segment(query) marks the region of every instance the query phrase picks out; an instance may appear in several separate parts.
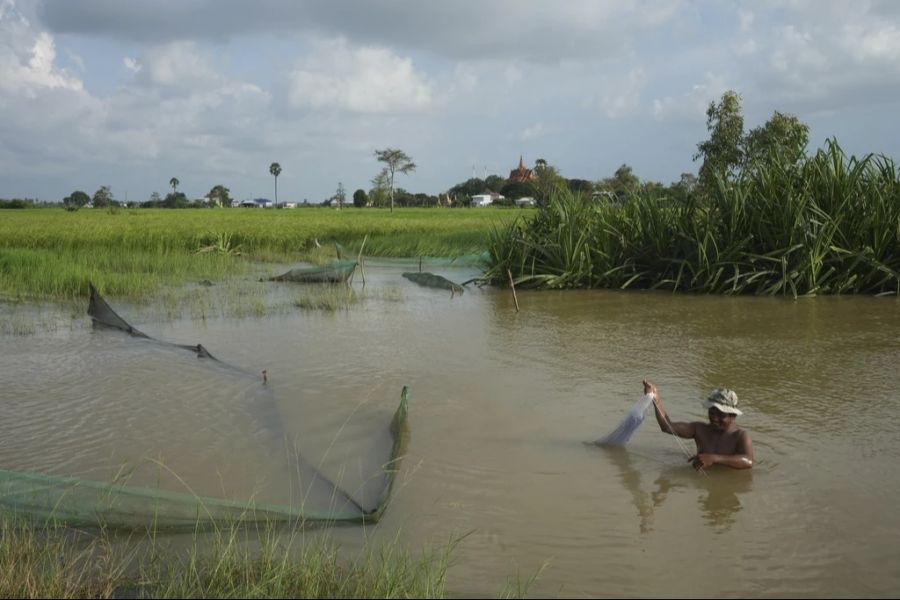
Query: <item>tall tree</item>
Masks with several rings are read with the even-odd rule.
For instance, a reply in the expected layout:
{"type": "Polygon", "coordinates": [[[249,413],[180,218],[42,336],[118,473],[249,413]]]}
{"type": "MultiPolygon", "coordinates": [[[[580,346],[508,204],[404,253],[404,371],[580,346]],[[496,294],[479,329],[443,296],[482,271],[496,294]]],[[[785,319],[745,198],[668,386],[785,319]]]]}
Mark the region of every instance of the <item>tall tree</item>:
{"type": "Polygon", "coordinates": [[[373,206],[382,206],[388,203],[390,192],[389,173],[387,168],[383,168],[371,181],[372,187],[369,192],[369,198],[373,206]]]}
{"type": "Polygon", "coordinates": [[[490,190],[496,192],[500,192],[500,189],[506,184],[506,180],[502,177],[498,175],[488,175],[484,181],[485,187],[490,190]]]}
{"type": "Polygon", "coordinates": [[[777,157],[795,164],[805,155],[805,149],[809,140],[809,127],[793,115],[775,111],[770,119],[762,126],[752,129],[747,135],[744,141],[745,160],[748,166],[762,162],[766,162],[777,157]]]}
{"type": "Polygon", "coordinates": [[[353,195],[353,205],[358,208],[366,206],[368,202],[368,198],[365,190],[361,189],[357,189],[353,195]]]}
{"type": "Polygon", "coordinates": [[[550,164],[545,160],[540,158],[535,161],[535,180],[532,182],[537,193],[537,200],[543,204],[548,203],[552,195],[558,188],[566,187],[566,179],[560,175],[556,167],[550,164]]]}
{"type": "Polygon", "coordinates": [[[602,190],[611,192],[620,197],[628,193],[633,192],[638,190],[640,186],[640,178],[633,173],[632,167],[626,164],[622,164],[615,172],[613,178],[607,178],[601,181],[599,186],[602,190]]]}
{"type": "Polygon", "coordinates": [[[707,128],[710,134],[709,139],[698,144],[698,151],[693,157],[695,161],[702,158],[703,162],[699,170],[699,179],[702,186],[708,190],[714,188],[717,177],[731,178],[735,172],[744,162],[743,139],[744,122],[741,105],[741,96],[732,90],[724,92],[719,103],[711,102],[707,110],[707,128]]]}
{"type": "Polygon", "coordinates": [[[217,185],[213,186],[207,196],[211,204],[218,205],[225,207],[230,207],[232,200],[230,196],[230,189],[218,183],[217,185]]]}
{"type": "Polygon", "coordinates": [[[486,181],[476,177],[475,178],[471,178],[450,188],[449,192],[455,196],[459,194],[471,196],[484,192],[487,186],[486,181]]]}
{"type": "Polygon", "coordinates": [[[66,197],[62,201],[64,206],[67,211],[76,211],[91,201],[91,198],[85,192],[78,190],[66,197]]]}
{"type": "Polygon", "coordinates": [[[117,204],[109,186],[101,186],[94,194],[92,198],[92,203],[95,208],[100,208],[107,207],[114,204],[117,204]]]}
{"type": "Polygon", "coordinates": [[[277,179],[283,170],[278,162],[272,162],[269,168],[269,173],[274,176],[275,186],[275,204],[276,208],[278,207],[277,184],[277,179]]]}
{"type": "Polygon", "coordinates": [[[339,211],[341,210],[346,199],[346,192],[341,182],[340,181],[334,198],[337,203],[339,211]]]}
{"type": "Polygon", "coordinates": [[[398,149],[387,148],[387,149],[375,151],[375,156],[378,161],[385,163],[389,181],[390,201],[391,212],[393,211],[394,203],[394,181],[395,173],[401,173],[406,174],[415,170],[417,166],[406,153],[398,149]]]}
{"type": "Polygon", "coordinates": [[[169,184],[173,189],[173,193],[176,193],[178,185],[180,185],[180,182],[177,177],[172,177],[169,182],[169,184]]]}

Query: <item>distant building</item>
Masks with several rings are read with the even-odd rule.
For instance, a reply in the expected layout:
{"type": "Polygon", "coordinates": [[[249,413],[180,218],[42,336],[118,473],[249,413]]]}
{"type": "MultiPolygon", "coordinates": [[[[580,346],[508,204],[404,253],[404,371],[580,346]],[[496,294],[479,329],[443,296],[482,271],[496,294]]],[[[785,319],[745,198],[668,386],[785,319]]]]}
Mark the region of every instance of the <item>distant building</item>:
{"type": "Polygon", "coordinates": [[[533,180],[536,178],[533,170],[525,167],[522,156],[520,154],[520,159],[518,167],[510,172],[508,179],[511,182],[528,182],[533,180]]]}
{"type": "Polygon", "coordinates": [[[484,193],[471,196],[471,206],[476,207],[484,207],[489,206],[498,200],[506,198],[505,197],[495,192],[484,192],[484,193]]]}
{"type": "Polygon", "coordinates": [[[240,207],[251,208],[272,208],[272,201],[264,198],[258,198],[253,200],[245,200],[240,202],[240,207]]]}
{"type": "Polygon", "coordinates": [[[295,201],[287,201],[282,204],[282,207],[286,209],[293,209],[297,207],[297,202],[295,201]]]}
{"type": "Polygon", "coordinates": [[[523,197],[515,200],[515,205],[519,207],[535,207],[537,204],[535,198],[531,197],[523,197]]]}

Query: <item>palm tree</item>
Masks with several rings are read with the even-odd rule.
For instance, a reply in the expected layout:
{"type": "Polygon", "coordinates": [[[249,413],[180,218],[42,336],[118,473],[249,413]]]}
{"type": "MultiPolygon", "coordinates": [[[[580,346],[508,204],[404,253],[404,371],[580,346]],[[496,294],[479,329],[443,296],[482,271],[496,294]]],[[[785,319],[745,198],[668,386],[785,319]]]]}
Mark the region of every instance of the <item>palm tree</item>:
{"type": "Polygon", "coordinates": [[[274,176],[275,180],[275,203],[276,209],[278,205],[277,190],[277,177],[281,174],[282,170],[280,163],[274,162],[270,165],[269,170],[270,174],[274,176]]]}
{"type": "Polygon", "coordinates": [[[177,187],[180,183],[180,182],[177,177],[172,177],[169,182],[169,185],[173,187],[173,193],[177,192],[177,187]]]}

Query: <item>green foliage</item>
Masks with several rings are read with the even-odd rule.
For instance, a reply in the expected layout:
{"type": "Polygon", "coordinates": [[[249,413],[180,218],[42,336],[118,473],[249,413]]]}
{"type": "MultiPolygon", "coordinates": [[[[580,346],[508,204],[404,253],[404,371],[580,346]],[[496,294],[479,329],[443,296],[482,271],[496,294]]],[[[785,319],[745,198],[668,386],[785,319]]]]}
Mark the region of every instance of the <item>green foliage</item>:
{"type": "Polygon", "coordinates": [[[769,161],[795,163],[799,162],[804,155],[809,138],[809,126],[799,121],[796,116],[775,111],[772,117],[762,126],[752,129],[746,136],[743,143],[744,147],[745,160],[748,167],[769,161]]]}
{"type": "Polygon", "coordinates": [[[514,200],[525,197],[531,197],[533,198],[537,196],[537,191],[534,185],[529,182],[509,182],[503,186],[499,192],[500,193],[507,198],[514,200]]]}
{"type": "Polygon", "coordinates": [[[475,177],[474,177],[452,187],[449,191],[453,196],[457,196],[461,195],[466,196],[471,196],[480,194],[488,188],[485,180],[475,177]]]}
{"type": "Polygon", "coordinates": [[[283,170],[278,162],[272,162],[269,168],[269,173],[274,176],[275,188],[275,207],[278,208],[277,185],[277,179],[283,170]]]}
{"type": "Polygon", "coordinates": [[[94,194],[92,198],[92,203],[94,208],[105,208],[118,203],[115,199],[109,186],[101,186],[94,194]]]}
{"type": "Polygon", "coordinates": [[[567,186],[571,192],[589,194],[594,190],[594,185],[592,181],[581,179],[567,179],[567,186]]]}
{"type": "Polygon", "coordinates": [[[417,166],[405,152],[399,149],[388,148],[383,150],[375,150],[375,156],[378,161],[386,164],[386,166],[384,170],[388,176],[388,180],[390,195],[390,207],[392,212],[394,207],[394,180],[396,172],[406,174],[415,170],[417,166]]]}
{"type": "Polygon", "coordinates": [[[232,234],[228,232],[211,232],[201,237],[196,253],[200,254],[207,253],[214,253],[229,256],[238,256],[241,254],[240,245],[234,243],[232,234]]]}
{"type": "Polygon", "coordinates": [[[414,555],[395,539],[379,545],[365,545],[361,551],[349,555],[337,548],[328,531],[316,535],[263,523],[252,529],[223,523],[210,536],[195,535],[183,549],[152,533],[119,538],[106,531],[87,533],[61,528],[41,528],[3,521],[0,525],[0,596],[10,598],[296,598],[444,598],[448,568],[462,537],[451,537],[445,545],[425,547],[414,555]]]}
{"type": "Polygon", "coordinates": [[[0,209],[16,209],[31,208],[35,206],[34,201],[30,199],[15,198],[13,199],[0,199],[0,209]]]}
{"type": "Polygon", "coordinates": [[[213,186],[207,196],[211,204],[216,205],[220,205],[224,207],[231,207],[232,201],[229,188],[228,188],[218,183],[217,185],[213,186]]]}
{"type": "Polygon", "coordinates": [[[520,286],[644,288],[725,294],[798,295],[850,293],[900,294],[900,176],[894,163],[885,156],[847,157],[834,140],[798,166],[786,158],[740,172],[732,183],[719,176],[709,196],[701,201],[694,193],[675,203],[667,195],[645,192],[627,196],[621,206],[597,202],[561,189],[530,222],[520,221],[494,232],[490,243],[491,262],[488,276],[501,282],[510,268],[520,286]]]}
{"type": "Polygon", "coordinates": [[[169,184],[173,189],[173,193],[177,192],[177,188],[180,183],[180,182],[177,177],[172,177],[169,182],[169,184]]]}
{"type": "Polygon", "coordinates": [[[80,191],[75,191],[71,194],[63,199],[63,205],[67,211],[76,211],[90,202],[90,197],[85,192],[78,190],[80,191]]]}
{"type": "Polygon", "coordinates": [[[699,171],[700,184],[707,190],[714,189],[718,178],[728,180],[744,162],[743,139],[743,119],[740,95],[730,90],[725,92],[718,104],[711,102],[707,110],[707,128],[710,134],[709,139],[698,144],[698,150],[693,160],[704,159],[699,171]]]}
{"type": "Polygon", "coordinates": [[[710,133],[709,139],[699,144],[694,160],[703,159],[699,174],[700,186],[707,195],[713,192],[719,179],[732,182],[739,172],[762,167],[768,163],[775,165],[797,165],[804,157],[809,138],[809,127],[793,115],[776,111],[764,125],[755,128],[745,135],[743,131],[744,120],[742,114],[740,96],[731,90],[722,95],[719,104],[711,103],[707,111],[707,126],[710,133]]]}
{"type": "MultiPolygon", "coordinates": [[[[622,164],[615,172],[614,176],[601,180],[596,186],[598,191],[602,192],[606,192],[614,197],[623,197],[627,194],[637,192],[641,186],[640,178],[634,174],[632,167],[626,164],[622,164]]],[[[581,191],[586,193],[586,190],[573,190],[571,191],[581,191]]]]}
{"type": "Polygon", "coordinates": [[[167,208],[186,208],[190,206],[190,203],[183,192],[173,192],[166,195],[165,199],[162,202],[162,207],[167,208]]]}
{"type": "Polygon", "coordinates": [[[500,193],[500,189],[505,185],[506,181],[504,178],[498,175],[488,175],[484,181],[485,187],[491,191],[500,193]]]}
{"type": "Polygon", "coordinates": [[[370,190],[368,196],[373,206],[380,207],[388,205],[391,200],[392,191],[390,181],[390,176],[387,168],[383,168],[379,173],[372,181],[373,186],[370,190]]]}
{"type": "Polygon", "coordinates": [[[549,164],[543,159],[538,159],[535,164],[534,172],[536,179],[532,182],[536,192],[536,199],[541,203],[547,203],[552,195],[558,189],[567,187],[566,180],[559,173],[557,168],[549,164]]]}
{"type": "Polygon", "coordinates": [[[368,202],[368,197],[364,189],[357,189],[353,195],[353,205],[358,208],[361,208],[366,206],[368,202]]]}

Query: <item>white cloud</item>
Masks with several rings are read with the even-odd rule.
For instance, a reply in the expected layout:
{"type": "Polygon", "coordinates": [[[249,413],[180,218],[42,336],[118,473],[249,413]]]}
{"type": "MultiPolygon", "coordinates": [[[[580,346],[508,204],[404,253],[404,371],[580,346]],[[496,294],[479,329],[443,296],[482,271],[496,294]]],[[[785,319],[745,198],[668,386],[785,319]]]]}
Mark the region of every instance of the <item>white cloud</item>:
{"type": "Polygon", "coordinates": [[[519,134],[518,139],[523,142],[533,140],[542,137],[546,133],[544,125],[542,122],[538,122],[526,128],[519,134]]]}
{"type": "Polygon", "coordinates": [[[635,67],[624,78],[615,80],[607,80],[606,85],[607,91],[602,93],[600,103],[606,115],[611,119],[619,119],[635,113],[640,109],[641,97],[647,83],[647,77],[643,68],[635,67]]]}
{"type": "Polygon", "coordinates": [[[314,53],[300,62],[289,76],[289,102],[294,108],[318,110],[338,110],[356,113],[397,114],[426,111],[434,102],[432,86],[423,75],[415,70],[411,59],[399,56],[387,48],[375,47],[352,48],[342,39],[319,44],[314,53]]]}
{"type": "MultiPolygon", "coordinates": [[[[46,89],[65,89],[80,93],[83,89],[82,80],[55,65],[56,53],[54,39],[49,33],[43,32],[26,39],[22,32],[10,27],[0,27],[0,32],[7,42],[0,44],[0,90],[10,93],[23,94],[28,97],[32,97],[46,89]]],[[[7,25],[8,22],[0,21],[0,25],[7,25]]]]}
{"type": "Polygon", "coordinates": [[[851,56],[860,63],[873,62],[894,62],[900,60],[900,29],[894,24],[880,24],[868,27],[856,24],[845,27],[843,31],[843,45],[851,56]]]}
{"type": "Polygon", "coordinates": [[[220,85],[222,79],[207,57],[202,53],[195,42],[174,42],[149,48],[135,63],[138,68],[140,81],[146,85],[182,91],[220,85]]]}
{"type": "Polygon", "coordinates": [[[123,63],[127,69],[131,71],[136,73],[141,70],[142,66],[136,59],[129,57],[123,57],[123,63]]]}
{"type": "Polygon", "coordinates": [[[746,32],[751,30],[755,19],[754,13],[749,10],[743,8],[739,8],[737,12],[741,31],[746,32]]]}
{"type": "Polygon", "coordinates": [[[703,81],[693,85],[689,91],[679,96],[666,96],[653,100],[653,115],[658,121],[677,120],[702,120],[710,102],[718,100],[724,92],[731,88],[723,77],[710,73],[706,73],[703,81]]]}

